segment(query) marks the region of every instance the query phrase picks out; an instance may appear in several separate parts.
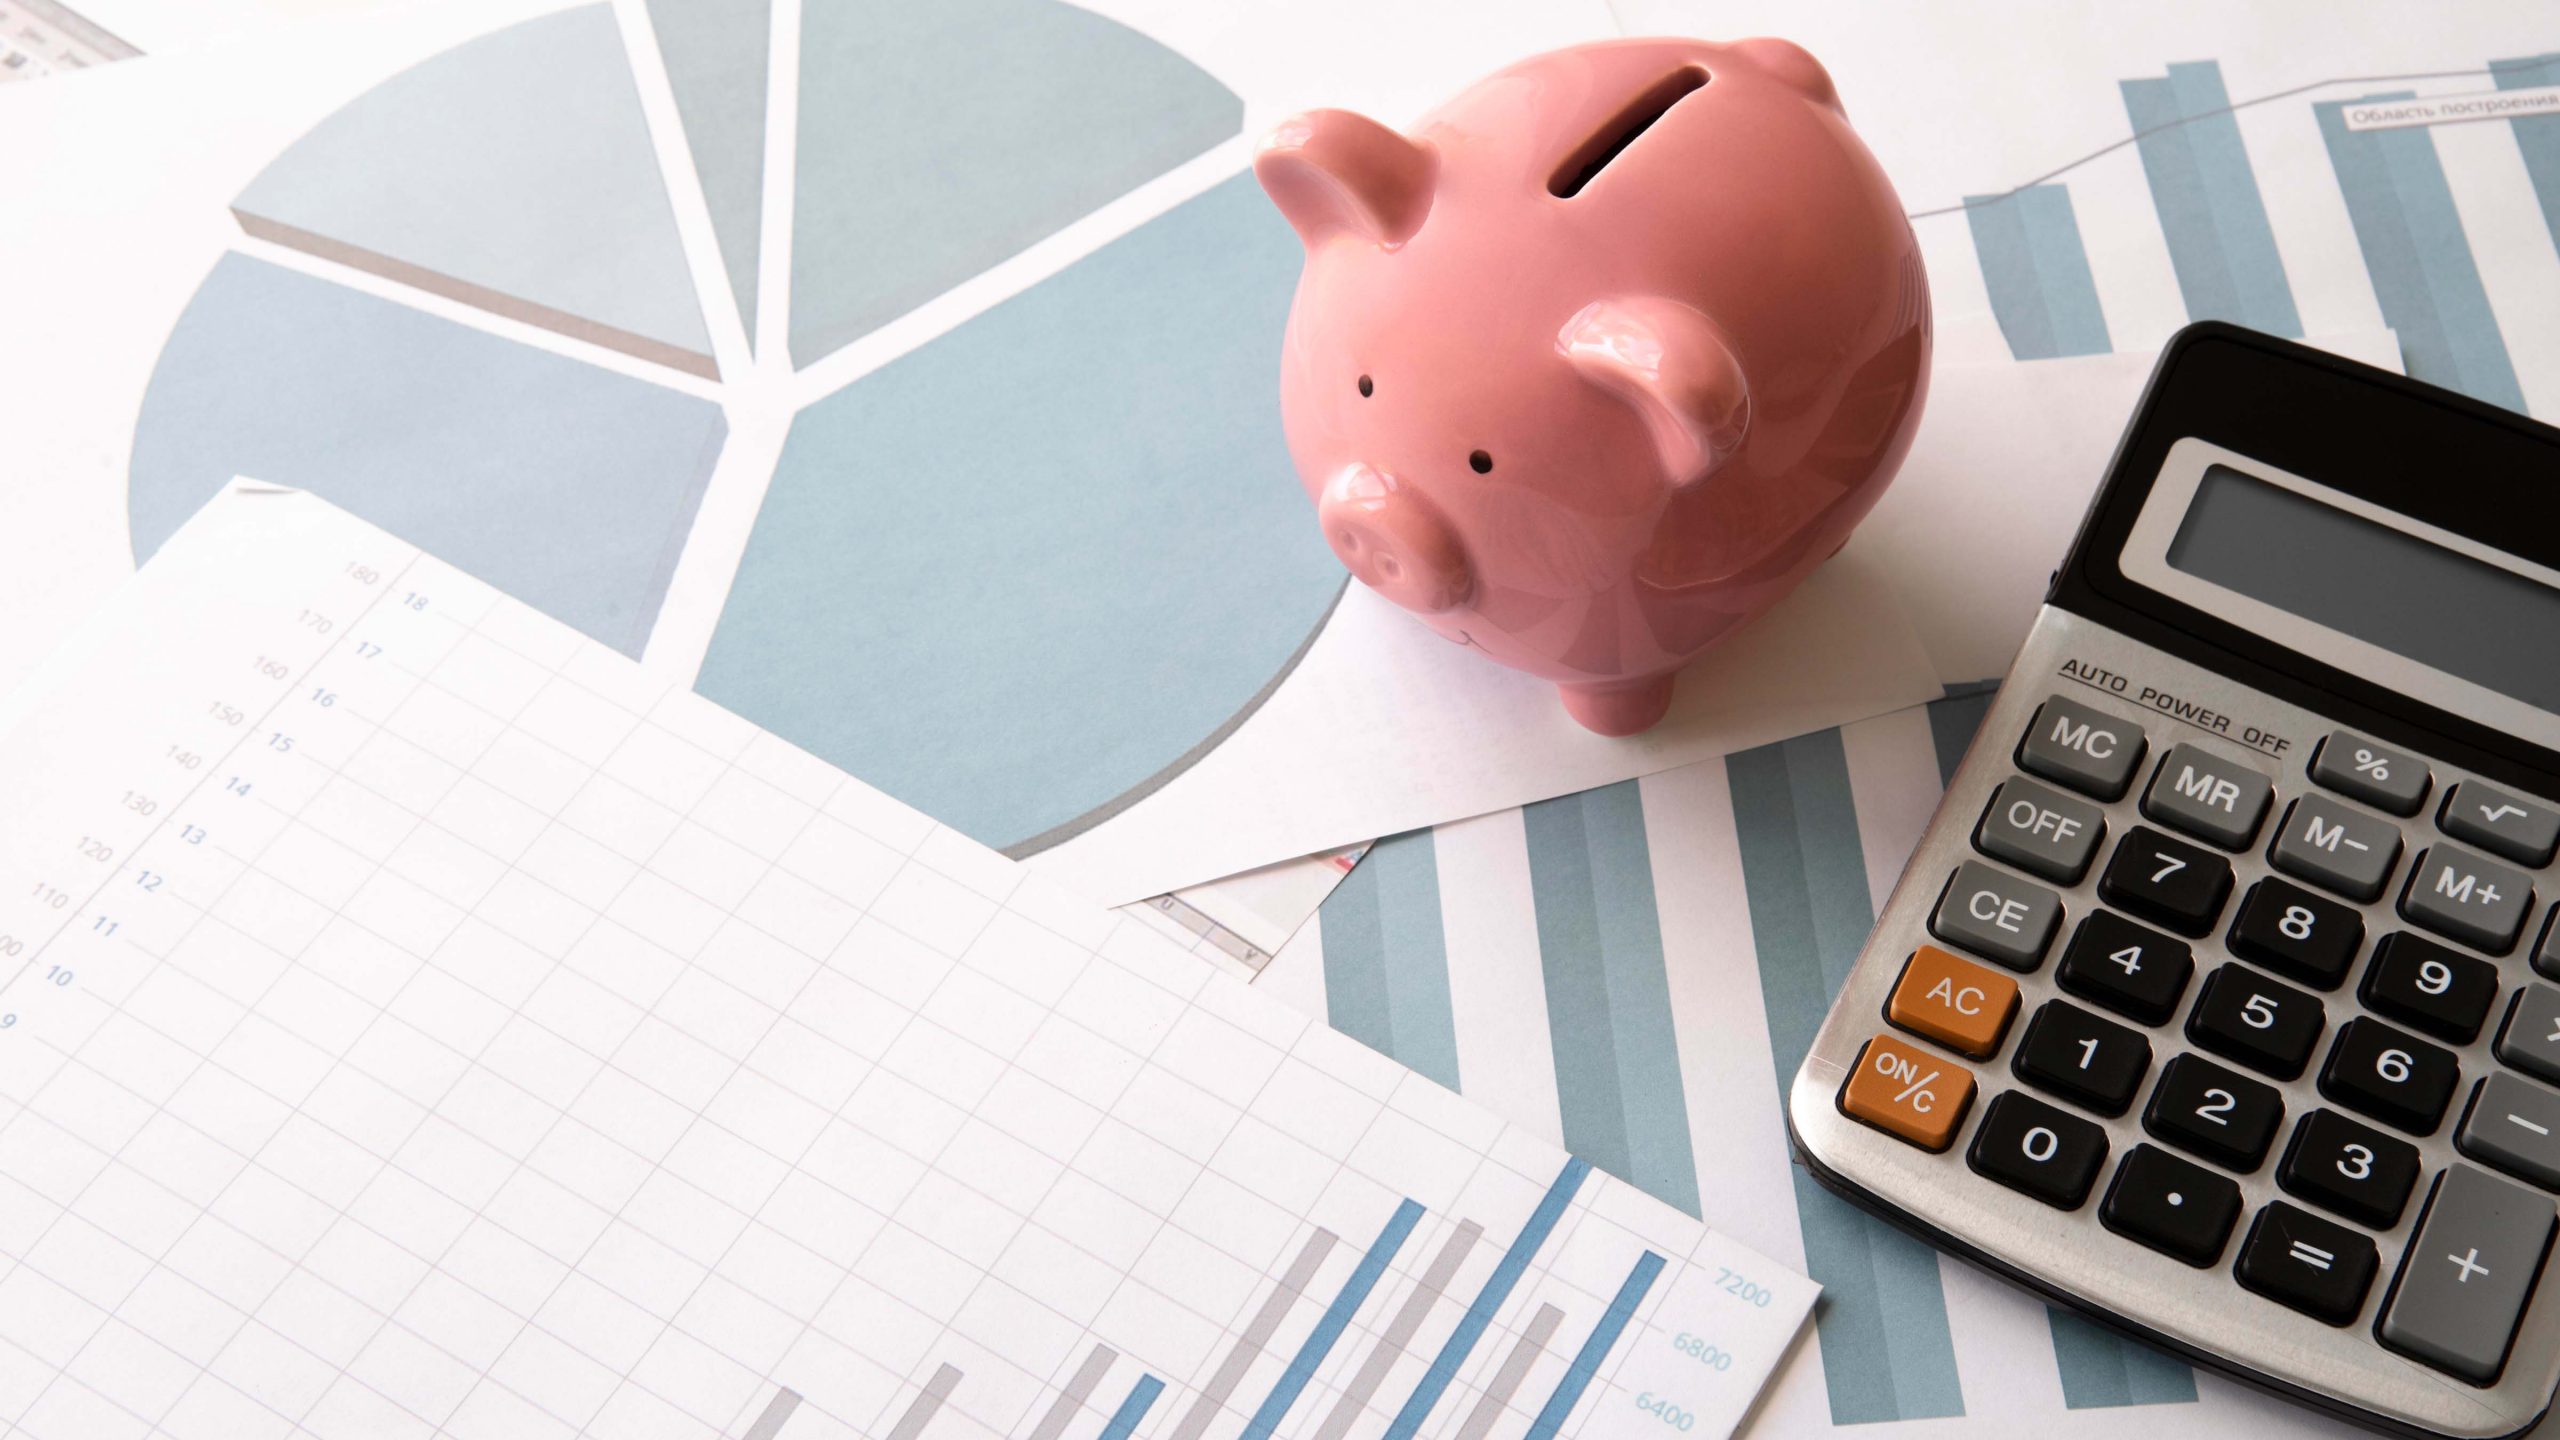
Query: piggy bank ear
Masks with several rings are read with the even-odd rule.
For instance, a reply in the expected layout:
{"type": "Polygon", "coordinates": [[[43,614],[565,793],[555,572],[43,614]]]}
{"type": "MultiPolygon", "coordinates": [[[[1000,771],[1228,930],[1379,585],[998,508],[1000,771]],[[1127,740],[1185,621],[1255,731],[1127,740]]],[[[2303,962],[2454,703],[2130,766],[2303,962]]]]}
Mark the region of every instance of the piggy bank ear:
{"type": "Polygon", "coordinates": [[[1749,423],[1749,394],[1742,368],[1712,323],[1694,308],[1655,297],[1620,297],[1594,302],[1575,314],[1558,335],[1559,352],[1585,379],[1629,404],[1644,421],[1673,487],[1686,486],[1708,475],[1741,445],[1749,423]]]}
{"type": "Polygon", "coordinates": [[[1837,111],[1841,109],[1834,85],[1824,66],[1802,47],[1783,39],[1764,37],[1741,40],[1732,46],[1766,73],[1800,91],[1817,103],[1837,111]]]}
{"type": "Polygon", "coordinates": [[[1320,108],[1282,123],[1263,142],[1253,163],[1257,179],[1309,248],[1329,236],[1348,233],[1389,249],[1400,245],[1420,228],[1431,202],[1438,158],[1432,148],[1354,112],[1320,108]]]}

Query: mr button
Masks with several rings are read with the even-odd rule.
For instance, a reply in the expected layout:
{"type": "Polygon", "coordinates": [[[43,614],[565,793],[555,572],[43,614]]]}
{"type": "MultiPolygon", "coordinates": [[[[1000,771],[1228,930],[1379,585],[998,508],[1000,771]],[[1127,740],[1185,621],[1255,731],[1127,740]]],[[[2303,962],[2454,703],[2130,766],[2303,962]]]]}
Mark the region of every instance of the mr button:
{"type": "Polygon", "coordinates": [[[1888,1002],[1886,1018],[1896,1026],[1924,1036],[1972,1058],[1987,1058],[1997,1050],[2007,1026],[2019,1006],[2018,984],[2008,978],[1932,946],[1922,945],[1915,950],[1888,1002]]]}
{"type": "Polygon", "coordinates": [[[1937,1059],[1886,1034],[1877,1034],[1865,1047],[1838,1101],[1845,1113],[1927,1150],[1946,1150],[1970,1103],[1976,1085],[1970,1070],[1937,1059]]]}

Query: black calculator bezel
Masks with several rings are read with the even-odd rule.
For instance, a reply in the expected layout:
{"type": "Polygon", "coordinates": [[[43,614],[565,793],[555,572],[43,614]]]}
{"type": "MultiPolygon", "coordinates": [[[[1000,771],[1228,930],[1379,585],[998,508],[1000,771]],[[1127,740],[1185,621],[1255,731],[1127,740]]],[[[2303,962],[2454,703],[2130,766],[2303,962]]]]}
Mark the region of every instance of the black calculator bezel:
{"type": "Polygon", "coordinates": [[[2335,717],[2346,726],[2560,803],[2560,754],[2303,655],[2130,579],[2119,564],[2130,533],[2173,444],[2193,436],[2544,566],[2560,570],[2560,430],[2455,393],[2297,344],[2220,322],[2199,322],[2181,330],[2169,341],[2049,594],[2047,602],[2280,699],[2335,717]]]}

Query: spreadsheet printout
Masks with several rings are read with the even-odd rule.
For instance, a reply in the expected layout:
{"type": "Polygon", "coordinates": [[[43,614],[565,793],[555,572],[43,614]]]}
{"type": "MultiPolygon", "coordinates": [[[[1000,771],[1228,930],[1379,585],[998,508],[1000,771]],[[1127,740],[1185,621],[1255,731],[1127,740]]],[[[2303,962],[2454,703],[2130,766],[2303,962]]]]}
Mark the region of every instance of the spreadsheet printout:
{"type": "Polygon", "coordinates": [[[1132,919],[1092,907],[595,643],[309,495],[242,482],[207,508],[0,715],[0,1420],[42,1440],[566,1436],[1080,1440],[1729,1434],[1811,1310],[1812,1282],[1200,964],[1132,919]]]}

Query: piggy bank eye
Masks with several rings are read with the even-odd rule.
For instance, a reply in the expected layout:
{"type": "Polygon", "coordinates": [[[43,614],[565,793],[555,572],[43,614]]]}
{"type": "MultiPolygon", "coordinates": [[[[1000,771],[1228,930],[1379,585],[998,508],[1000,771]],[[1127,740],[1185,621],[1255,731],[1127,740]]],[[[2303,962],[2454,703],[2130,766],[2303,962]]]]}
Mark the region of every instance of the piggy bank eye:
{"type": "Polygon", "coordinates": [[[1364,399],[1373,395],[1374,387],[1371,376],[1364,374],[1358,378],[1357,384],[1358,392],[1364,399]]]}
{"type": "Polygon", "coordinates": [[[1480,474],[1489,473],[1493,468],[1493,459],[1487,451],[1479,449],[1472,452],[1469,457],[1469,465],[1474,472],[1480,474]]]}

